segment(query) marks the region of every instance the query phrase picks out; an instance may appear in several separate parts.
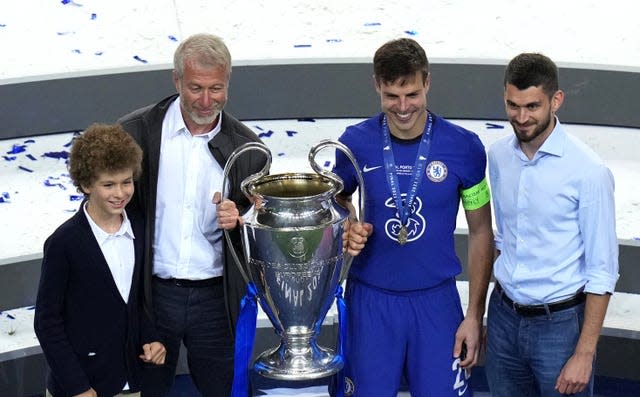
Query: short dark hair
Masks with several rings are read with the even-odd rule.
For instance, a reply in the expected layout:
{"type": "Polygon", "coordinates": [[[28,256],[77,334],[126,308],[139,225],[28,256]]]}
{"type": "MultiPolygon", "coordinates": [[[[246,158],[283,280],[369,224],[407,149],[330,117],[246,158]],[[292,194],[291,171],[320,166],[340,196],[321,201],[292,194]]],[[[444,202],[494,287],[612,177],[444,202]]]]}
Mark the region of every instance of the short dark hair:
{"type": "Polygon", "coordinates": [[[373,63],[375,80],[379,83],[392,83],[403,77],[414,75],[418,71],[422,72],[423,82],[427,79],[429,72],[429,63],[424,49],[415,40],[407,38],[401,38],[389,41],[382,45],[375,53],[373,63]]]}
{"type": "Polygon", "coordinates": [[[132,170],[134,178],[138,178],[141,172],[142,150],[133,137],[126,133],[120,124],[103,124],[95,123],[90,126],[80,135],[74,138],[70,152],[68,167],[71,178],[79,192],[83,192],[82,186],[91,186],[96,180],[101,172],[118,172],[124,170],[132,170]]]}
{"type": "Polygon", "coordinates": [[[545,94],[550,97],[559,90],[558,77],[558,69],[555,63],[551,59],[544,55],[539,53],[521,53],[511,60],[507,66],[504,77],[504,83],[505,89],[507,84],[513,85],[521,91],[530,87],[540,87],[545,94]]]}

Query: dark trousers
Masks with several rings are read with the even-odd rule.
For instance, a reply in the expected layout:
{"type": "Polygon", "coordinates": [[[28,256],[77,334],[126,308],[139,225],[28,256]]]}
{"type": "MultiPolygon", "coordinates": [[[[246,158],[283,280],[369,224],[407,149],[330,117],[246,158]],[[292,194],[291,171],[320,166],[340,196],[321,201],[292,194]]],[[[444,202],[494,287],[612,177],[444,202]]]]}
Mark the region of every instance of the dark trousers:
{"type": "Polygon", "coordinates": [[[158,397],[167,396],[174,382],[181,341],[187,349],[187,362],[191,376],[198,390],[206,397],[220,397],[229,396],[233,379],[234,342],[229,330],[228,321],[226,313],[223,287],[221,283],[213,286],[194,288],[179,286],[154,279],[153,286],[153,307],[156,319],[157,330],[167,350],[165,365],[160,367],[146,366],[143,372],[142,396],[147,397],[158,397]]]}

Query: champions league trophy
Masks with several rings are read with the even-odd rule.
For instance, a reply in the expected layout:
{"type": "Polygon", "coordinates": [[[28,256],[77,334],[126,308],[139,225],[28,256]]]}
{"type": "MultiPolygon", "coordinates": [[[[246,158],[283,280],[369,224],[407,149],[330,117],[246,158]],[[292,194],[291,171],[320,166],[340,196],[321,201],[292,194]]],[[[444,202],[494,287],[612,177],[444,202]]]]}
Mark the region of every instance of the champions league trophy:
{"type": "MultiPolygon", "coordinates": [[[[240,229],[245,260],[244,267],[232,249],[235,262],[246,281],[255,284],[256,295],[263,310],[267,315],[281,340],[279,345],[260,354],[254,364],[254,369],[264,377],[285,380],[308,380],[330,376],[343,368],[343,357],[330,349],[319,346],[316,340],[325,317],[333,302],[337,289],[345,279],[352,259],[348,254],[343,255],[343,228],[349,212],[335,202],[335,197],[343,188],[342,180],[336,175],[319,167],[315,160],[316,152],[330,145],[344,152],[356,169],[360,190],[360,219],[364,216],[363,179],[355,159],[350,150],[339,142],[325,140],[311,148],[308,158],[315,173],[288,173],[268,175],[272,157],[267,147],[259,143],[247,143],[232,153],[224,170],[223,197],[229,171],[238,157],[248,151],[260,151],[267,156],[267,163],[260,172],[246,178],[241,184],[241,190],[254,204],[254,211],[240,229]]],[[[230,242],[227,230],[224,237],[230,242]]]]}

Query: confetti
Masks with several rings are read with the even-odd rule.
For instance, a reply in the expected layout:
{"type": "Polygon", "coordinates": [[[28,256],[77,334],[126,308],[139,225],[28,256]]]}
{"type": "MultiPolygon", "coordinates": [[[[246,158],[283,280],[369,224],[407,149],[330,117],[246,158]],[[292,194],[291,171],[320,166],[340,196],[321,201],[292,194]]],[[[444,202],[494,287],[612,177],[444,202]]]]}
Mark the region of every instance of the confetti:
{"type": "Polygon", "coordinates": [[[34,171],[30,169],[20,165],[19,167],[18,165],[18,168],[24,171],[31,173],[34,171]]]}
{"type": "Polygon", "coordinates": [[[70,195],[69,198],[70,201],[80,201],[84,199],[84,196],[82,195],[70,195]]]}
{"type": "Polygon", "coordinates": [[[331,161],[328,160],[324,162],[324,166],[325,168],[329,168],[331,164],[331,161]]]}
{"type": "Polygon", "coordinates": [[[169,40],[176,42],[179,40],[174,36],[170,35],[168,36],[169,40]]]}
{"type": "Polygon", "coordinates": [[[277,154],[279,157],[285,156],[285,153],[281,152],[277,154]]]}
{"type": "Polygon", "coordinates": [[[95,20],[97,19],[97,15],[96,13],[92,13],[91,16],[91,20],[95,20]]]}
{"type": "Polygon", "coordinates": [[[37,159],[31,154],[26,154],[26,157],[32,160],[33,161],[37,161],[37,159]]]}
{"type": "Polygon", "coordinates": [[[298,118],[297,121],[300,122],[315,122],[317,121],[313,118],[298,118]]]}
{"type": "Polygon", "coordinates": [[[497,124],[486,122],[485,125],[487,129],[504,129],[504,126],[497,124]]]}
{"type": "Polygon", "coordinates": [[[136,54],[133,58],[138,61],[142,63],[148,63],[148,61],[144,59],[137,55],[136,54]]]}
{"type": "Polygon", "coordinates": [[[24,141],[25,144],[30,143],[35,143],[35,140],[33,139],[28,139],[24,141]]]}
{"type": "Polygon", "coordinates": [[[405,31],[405,33],[411,36],[415,36],[419,33],[416,31],[412,30],[409,30],[405,31]]]}
{"type": "Polygon", "coordinates": [[[326,42],[329,43],[337,43],[342,42],[342,39],[326,39],[326,42]]]}
{"type": "Polygon", "coordinates": [[[7,161],[12,161],[16,159],[18,157],[16,156],[5,156],[7,155],[3,156],[3,158],[7,161]]]}
{"type": "Polygon", "coordinates": [[[274,132],[271,130],[267,131],[269,132],[264,132],[259,134],[258,137],[261,138],[270,137],[272,136],[274,132]]]}
{"type": "Polygon", "coordinates": [[[296,44],[295,43],[294,48],[307,48],[311,47],[311,44],[296,44]]]}
{"type": "Polygon", "coordinates": [[[26,151],[26,145],[13,144],[12,149],[6,154],[15,154],[20,153],[26,151]]]}
{"type": "Polygon", "coordinates": [[[289,137],[293,137],[295,135],[299,133],[296,131],[287,130],[286,132],[289,137]]]}
{"type": "Polygon", "coordinates": [[[60,159],[67,159],[69,156],[69,152],[65,151],[61,151],[57,152],[53,151],[51,152],[47,152],[42,155],[45,157],[60,159]]]}
{"type": "Polygon", "coordinates": [[[262,127],[255,125],[254,124],[254,128],[259,129],[257,130],[263,131],[264,129],[262,127]]]}
{"type": "Polygon", "coordinates": [[[365,23],[364,26],[381,26],[381,23],[377,22],[372,22],[368,23],[365,23]]]}
{"type": "Polygon", "coordinates": [[[73,50],[72,51],[72,52],[77,54],[81,54],[81,50],[79,49],[75,49],[73,50]]]}

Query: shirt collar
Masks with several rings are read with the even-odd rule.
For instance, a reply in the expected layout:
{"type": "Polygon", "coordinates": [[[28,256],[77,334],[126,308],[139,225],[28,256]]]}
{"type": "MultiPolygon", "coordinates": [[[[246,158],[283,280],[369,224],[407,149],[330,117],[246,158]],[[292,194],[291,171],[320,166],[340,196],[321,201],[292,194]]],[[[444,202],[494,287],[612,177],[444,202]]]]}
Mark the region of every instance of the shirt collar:
{"type": "Polygon", "coordinates": [[[131,225],[125,210],[122,211],[123,220],[119,230],[111,234],[106,232],[98,226],[88,213],[86,207],[89,203],[87,201],[83,207],[84,213],[88,221],[94,235],[96,239],[100,246],[106,241],[109,237],[114,236],[114,237],[121,236],[133,239],[135,238],[131,225]]]}
{"type": "Polygon", "coordinates": [[[555,120],[555,125],[553,130],[547,138],[537,152],[545,153],[556,156],[561,157],[564,152],[564,146],[566,138],[566,134],[557,116],[554,116],[555,120]]]}

